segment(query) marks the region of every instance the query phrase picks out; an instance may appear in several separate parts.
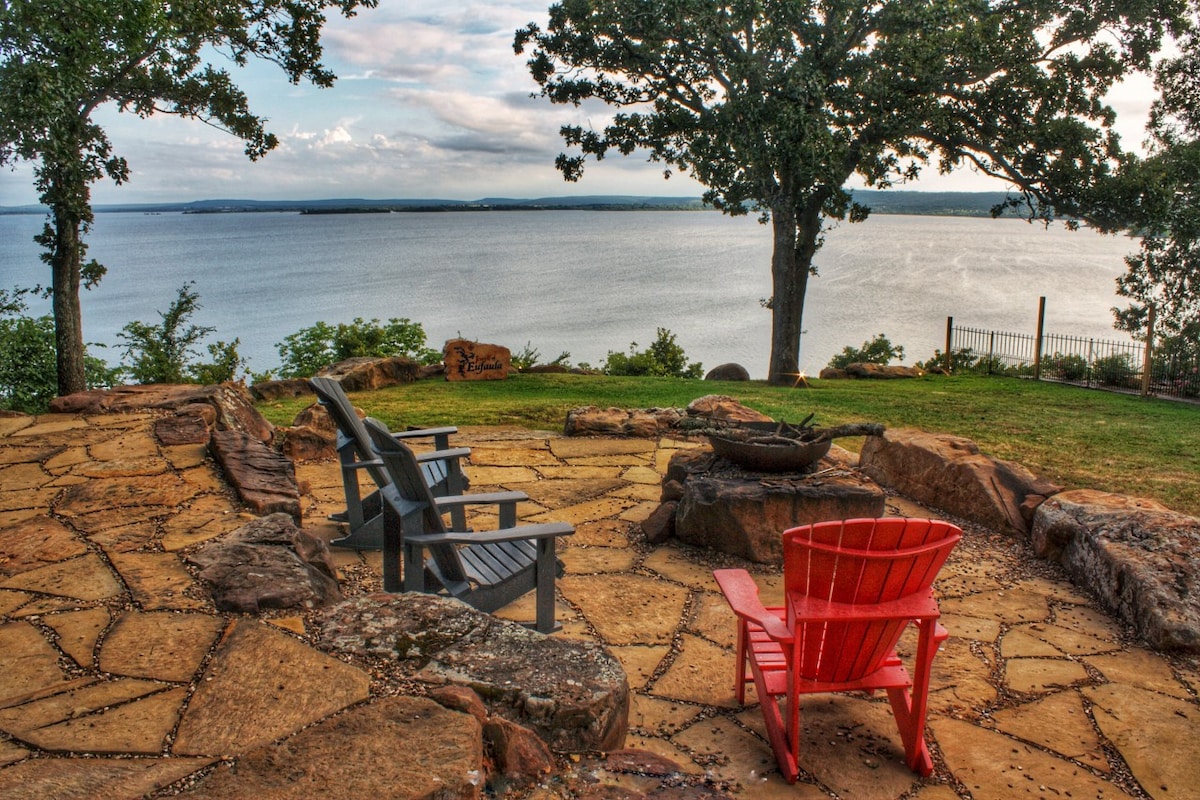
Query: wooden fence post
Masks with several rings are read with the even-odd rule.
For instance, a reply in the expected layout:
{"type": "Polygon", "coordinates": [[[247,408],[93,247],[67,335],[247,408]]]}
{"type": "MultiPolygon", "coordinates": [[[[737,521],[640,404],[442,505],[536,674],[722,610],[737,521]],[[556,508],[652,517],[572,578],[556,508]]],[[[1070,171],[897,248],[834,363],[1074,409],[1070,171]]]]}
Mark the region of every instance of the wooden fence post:
{"type": "Polygon", "coordinates": [[[944,369],[947,374],[950,374],[952,369],[952,354],[953,332],[953,317],[948,315],[946,327],[946,337],[944,354],[943,358],[944,362],[944,369]]]}
{"type": "Polygon", "coordinates": [[[1034,380],[1040,380],[1043,339],[1044,322],[1045,302],[1046,298],[1043,296],[1039,298],[1039,307],[1037,325],[1037,333],[1035,346],[1034,363],[1034,380]]]}
{"type": "Polygon", "coordinates": [[[1150,395],[1151,376],[1156,322],[1156,305],[1152,303],[1148,307],[1148,320],[1144,351],[1141,394],[1144,398],[1150,395]]]}

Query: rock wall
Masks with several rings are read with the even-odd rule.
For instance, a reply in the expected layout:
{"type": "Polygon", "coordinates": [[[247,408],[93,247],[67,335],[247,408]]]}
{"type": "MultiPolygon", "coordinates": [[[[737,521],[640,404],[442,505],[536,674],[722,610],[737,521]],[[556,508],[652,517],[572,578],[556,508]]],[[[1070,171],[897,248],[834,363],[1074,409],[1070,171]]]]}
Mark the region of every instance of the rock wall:
{"type": "Polygon", "coordinates": [[[1153,501],[1091,490],[1076,490],[1059,493],[1042,504],[1035,513],[1031,541],[1037,555],[1060,562],[1075,582],[1091,591],[1109,610],[1129,624],[1154,648],[1200,652],[1200,572],[1196,566],[1200,557],[1200,518],[1179,514],[1153,501]]]}

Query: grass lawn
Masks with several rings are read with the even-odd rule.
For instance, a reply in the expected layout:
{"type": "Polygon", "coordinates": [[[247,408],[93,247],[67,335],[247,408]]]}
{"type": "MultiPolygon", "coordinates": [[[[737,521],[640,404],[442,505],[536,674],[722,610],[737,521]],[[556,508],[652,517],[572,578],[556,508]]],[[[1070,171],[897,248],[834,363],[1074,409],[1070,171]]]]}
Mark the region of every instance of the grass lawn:
{"type": "MultiPolygon", "coordinates": [[[[705,394],[726,394],[776,419],[797,421],[815,412],[814,424],[825,426],[851,422],[881,422],[891,428],[908,427],[955,434],[974,440],[988,455],[1020,463],[1066,488],[1090,488],[1156,499],[1174,509],[1200,517],[1200,406],[1012,378],[963,376],[886,381],[810,381],[809,388],[779,388],[761,382],[722,383],[694,380],[566,375],[517,375],[507,380],[461,383],[433,380],[351,395],[352,402],[389,425],[507,425],[560,431],[570,408],[589,405],[627,408],[680,407],[705,394]]],[[[259,404],[260,411],[276,425],[288,425],[312,397],[259,404]]],[[[841,439],[838,444],[856,450],[862,440],[841,439]]]]}

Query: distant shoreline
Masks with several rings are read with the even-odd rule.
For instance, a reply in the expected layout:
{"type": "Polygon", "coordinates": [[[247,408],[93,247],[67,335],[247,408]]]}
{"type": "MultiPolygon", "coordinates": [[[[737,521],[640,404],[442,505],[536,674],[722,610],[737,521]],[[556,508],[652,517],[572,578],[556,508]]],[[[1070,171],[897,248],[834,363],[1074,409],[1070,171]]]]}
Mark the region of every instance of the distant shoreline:
{"type": "MultiPolygon", "coordinates": [[[[237,200],[224,199],[173,203],[103,204],[94,207],[95,212],[156,214],[167,213],[201,214],[274,212],[312,215],[405,212],[459,212],[568,210],[589,211],[694,211],[711,210],[699,198],[685,197],[617,196],[552,197],[528,199],[506,198],[486,198],[469,201],[434,199],[394,199],[372,200],[358,198],[282,201],[237,200]]],[[[859,190],[853,193],[855,200],[868,206],[874,214],[898,214],[934,216],[990,217],[992,208],[1002,204],[1007,196],[1004,192],[940,192],[859,190]]],[[[0,214],[46,214],[48,209],[35,205],[0,207],[0,214]]],[[[1009,211],[1002,216],[1016,216],[1015,212],[1009,211]]]]}

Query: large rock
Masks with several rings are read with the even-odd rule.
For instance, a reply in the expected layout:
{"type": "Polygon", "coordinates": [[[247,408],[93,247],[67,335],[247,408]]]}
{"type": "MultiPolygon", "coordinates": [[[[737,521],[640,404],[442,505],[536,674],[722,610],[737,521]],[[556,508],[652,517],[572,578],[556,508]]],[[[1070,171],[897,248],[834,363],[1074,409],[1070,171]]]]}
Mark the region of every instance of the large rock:
{"type": "Polygon", "coordinates": [[[122,386],[104,390],[93,390],[60,397],[51,402],[51,411],[58,413],[72,413],[97,414],[134,411],[148,409],[182,410],[196,404],[209,405],[215,412],[215,427],[220,430],[240,431],[262,442],[269,442],[273,439],[274,428],[255,408],[253,398],[243,384],[236,381],[213,385],[161,384],[122,386]]]}
{"type": "Polygon", "coordinates": [[[821,370],[818,377],[822,379],[883,379],[916,378],[923,377],[926,373],[921,368],[898,365],[883,365],[866,362],[854,362],[843,368],[827,367],[821,370]]]}
{"type": "Polygon", "coordinates": [[[253,384],[250,388],[252,395],[259,401],[268,402],[314,394],[307,378],[291,378],[277,380],[263,381],[253,384]]]}
{"type": "Polygon", "coordinates": [[[349,599],[326,610],[320,623],[318,647],[350,653],[361,657],[411,661],[417,678],[435,684],[454,684],[470,687],[484,700],[489,712],[530,728],[554,750],[574,752],[621,748],[627,733],[630,695],[627,679],[619,662],[598,643],[548,637],[515,623],[489,616],[453,599],[423,594],[367,595],[349,599]]]}
{"type": "Polygon", "coordinates": [[[1091,490],[1072,490],[1055,495],[1040,506],[1035,514],[1031,539],[1038,555],[1060,561],[1077,584],[1088,588],[1113,612],[1133,627],[1144,639],[1156,648],[1200,652],[1200,573],[1195,566],[1200,555],[1200,519],[1174,512],[1157,502],[1091,490]]]}
{"type": "Polygon", "coordinates": [[[750,381],[750,376],[748,370],[740,364],[730,362],[719,365],[710,370],[705,376],[703,380],[710,381],[750,381]]]}
{"type": "Polygon", "coordinates": [[[761,563],[782,563],[781,533],[790,528],[827,520],[883,516],[885,503],[884,493],[869,480],[848,470],[820,477],[792,474],[751,473],[733,468],[728,463],[704,451],[684,452],[672,456],[666,481],[680,483],[682,494],[676,510],[674,533],[682,541],[699,547],[710,548],[761,563]]]}
{"type": "Polygon", "coordinates": [[[444,344],[443,355],[446,379],[450,381],[471,381],[505,379],[514,370],[511,363],[511,352],[508,348],[498,345],[481,343],[463,339],[451,339],[444,344]]]}
{"type": "Polygon", "coordinates": [[[201,569],[200,577],[212,585],[215,605],[222,611],[256,613],[268,608],[310,608],[325,605],[341,597],[330,552],[325,542],[297,528],[286,514],[278,513],[256,520],[206,544],[188,557],[188,561],[201,569]]]}
{"type": "Polygon", "coordinates": [[[292,461],[266,445],[239,431],[218,431],[212,435],[209,443],[211,451],[223,470],[228,481],[235,489],[241,501],[258,514],[285,512],[298,522],[301,517],[299,490],[292,461]]]}
{"type": "Polygon", "coordinates": [[[572,409],[567,414],[564,430],[566,436],[610,436],[615,435],[642,438],[658,438],[669,432],[684,415],[683,410],[671,408],[625,409],[617,408],[600,408],[596,406],[586,406],[572,409]]]}
{"type": "Polygon", "coordinates": [[[1041,500],[1059,491],[1058,487],[1040,478],[1021,465],[995,459],[983,454],[975,443],[962,437],[909,429],[890,429],[882,436],[866,437],[860,456],[860,468],[872,479],[918,502],[994,529],[1027,533],[1032,510],[1041,500]]]}
{"type": "Polygon", "coordinates": [[[686,413],[693,417],[701,417],[729,422],[771,422],[772,418],[744,405],[732,397],[724,395],[707,395],[691,401],[686,409],[686,413]]]}
{"type": "Polygon", "coordinates": [[[315,403],[304,409],[295,417],[291,426],[283,429],[282,452],[294,461],[316,460],[336,457],[337,426],[322,404],[315,403]]]}
{"type": "Polygon", "coordinates": [[[317,376],[335,378],[346,392],[367,391],[405,383],[415,382],[420,376],[422,369],[419,363],[405,357],[374,358],[370,357],[362,357],[348,359],[333,365],[323,368],[317,372],[317,376]]]}

